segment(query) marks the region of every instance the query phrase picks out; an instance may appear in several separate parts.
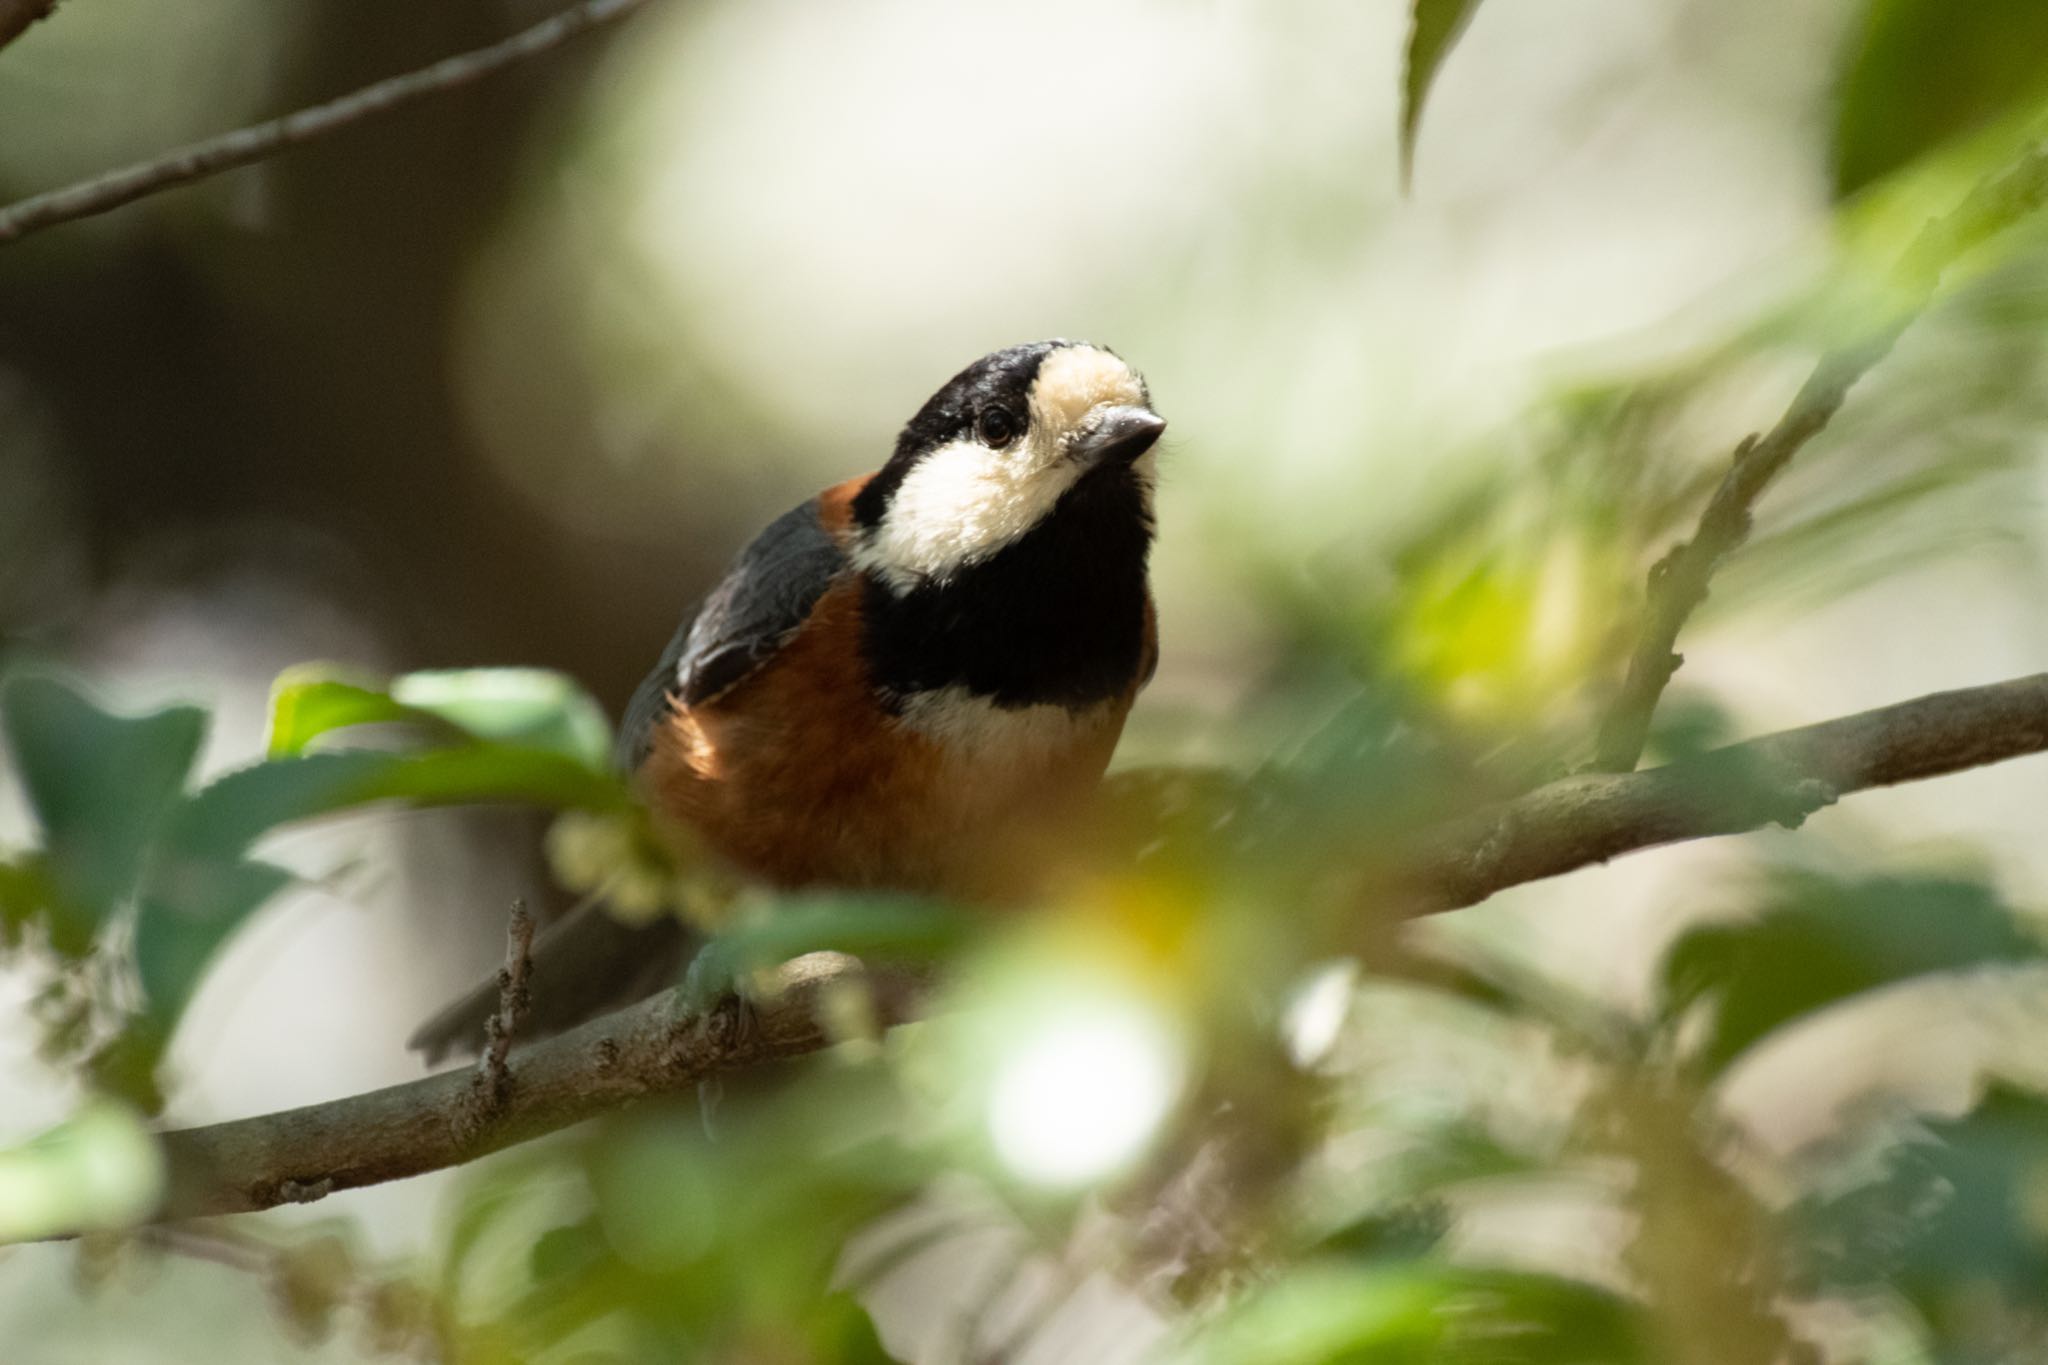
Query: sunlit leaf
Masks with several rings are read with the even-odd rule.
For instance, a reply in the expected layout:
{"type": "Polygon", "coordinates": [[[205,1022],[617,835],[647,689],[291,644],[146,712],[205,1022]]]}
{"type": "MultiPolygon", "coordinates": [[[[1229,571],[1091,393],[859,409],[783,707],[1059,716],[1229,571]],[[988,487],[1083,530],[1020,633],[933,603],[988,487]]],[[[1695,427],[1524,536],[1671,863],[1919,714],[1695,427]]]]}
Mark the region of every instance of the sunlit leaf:
{"type": "Polygon", "coordinates": [[[43,868],[58,893],[50,906],[52,940],[62,951],[77,953],[133,892],[158,827],[181,793],[206,732],[207,715],[194,707],[176,707],[129,718],[104,711],[69,685],[53,677],[30,675],[11,678],[0,692],[0,716],[17,771],[43,835],[43,868]]]}
{"type": "Polygon", "coordinates": [[[1414,0],[1404,66],[1400,147],[1403,184],[1412,178],[1413,153],[1423,107],[1442,63],[1479,7],[1479,0],[1414,0]]]}
{"type": "Polygon", "coordinates": [[[2039,960],[2043,944],[1986,885],[1928,876],[1844,882],[1807,872],[1785,872],[1775,877],[1764,906],[1753,919],[1702,926],[1687,933],[1670,950],[1663,967],[1664,1008],[1670,1018],[1700,1007],[1707,1012],[1708,1028],[1696,1059],[1710,1073],[1720,1071],[1774,1031],[1820,1009],[1885,986],[1923,976],[1993,964],[2039,960]]]}
{"type": "Polygon", "coordinates": [[[508,668],[423,671],[399,676],[385,686],[339,675],[319,666],[286,672],[273,691],[270,748],[273,757],[301,754],[311,743],[336,730],[359,725],[410,722],[448,728],[470,737],[557,754],[601,770],[609,764],[610,732],[602,711],[582,689],[564,675],[540,669],[508,668]]]}
{"type": "Polygon", "coordinates": [[[1624,1300],[1589,1286],[1535,1274],[1460,1269],[1434,1261],[1311,1264],[1253,1295],[1203,1334],[1186,1358],[1212,1365],[1452,1365],[1511,1360],[1520,1365],[1616,1365],[1650,1358],[1636,1310],[1624,1300]]]}
{"type": "Polygon", "coordinates": [[[65,1123],[20,1146],[0,1150],[0,1243],[125,1226],[146,1215],[158,1203],[165,1169],[154,1138],[131,1111],[117,1104],[97,1102],[89,1104],[65,1123]]]}
{"type": "Polygon", "coordinates": [[[394,701],[412,710],[438,717],[479,738],[560,754],[601,770],[608,765],[611,745],[610,729],[601,709],[577,684],[562,674],[528,667],[415,672],[394,679],[389,692],[394,701]]]}
{"type": "Polygon", "coordinates": [[[392,698],[387,690],[370,684],[347,681],[329,674],[324,666],[291,669],[280,675],[272,689],[268,752],[274,758],[300,755],[317,739],[335,730],[359,725],[417,720],[417,714],[392,698]]]}
{"type": "Polygon", "coordinates": [[[1869,0],[1861,24],[1855,28],[1836,96],[1834,168],[1836,197],[1846,197],[1952,139],[1989,127],[2048,93],[2048,7],[2035,0],[1869,0]]]}

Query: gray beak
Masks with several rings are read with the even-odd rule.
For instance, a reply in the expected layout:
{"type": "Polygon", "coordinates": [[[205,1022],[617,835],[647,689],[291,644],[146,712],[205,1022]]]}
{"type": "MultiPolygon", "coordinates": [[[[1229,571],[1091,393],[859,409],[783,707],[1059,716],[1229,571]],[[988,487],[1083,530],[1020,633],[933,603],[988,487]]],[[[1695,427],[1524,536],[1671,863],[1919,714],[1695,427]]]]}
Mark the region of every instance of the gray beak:
{"type": "Polygon", "coordinates": [[[1071,449],[1073,456],[1092,465],[1134,462],[1153,446],[1167,426],[1165,420],[1146,408],[1133,406],[1114,406],[1103,409],[1095,418],[1092,424],[1075,439],[1071,449]]]}

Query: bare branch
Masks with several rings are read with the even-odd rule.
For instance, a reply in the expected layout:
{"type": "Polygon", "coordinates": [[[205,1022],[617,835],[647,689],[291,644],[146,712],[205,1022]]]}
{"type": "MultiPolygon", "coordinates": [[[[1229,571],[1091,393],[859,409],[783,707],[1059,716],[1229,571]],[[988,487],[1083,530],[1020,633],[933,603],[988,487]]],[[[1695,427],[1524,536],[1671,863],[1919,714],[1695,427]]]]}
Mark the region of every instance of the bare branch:
{"type": "Polygon", "coordinates": [[[1856,382],[1888,353],[1907,326],[1927,306],[1945,269],[1966,251],[2048,203],[2048,149],[2036,148],[2012,167],[1977,186],[1953,212],[1927,225],[1900,266],[1905,301],[1890,320],[1863,341],[1824,356],[1775,427],[1762,437],[1745,439],[1735,451],[1732,466],[1709,500],[1692,539],[1678,544],[1653,566],[1648,577],[1644,627],[1628,662],[1624,680],[1600,727],[1593,770],[1624,773],[1636,767],[1660,696],[1683,659],[1673,651],[1676,639],[1691,614],[1707,596],[1710,579],[1722,561],[1748,538],[1755,500],[1803,446],[1827,426],[1856,382]]]}
{"type": "MultiPolygon", "coordinates": [[[[688,1016],[671,991],[514,1054],[516,1082],[488,1115],[476,1112],[473,1071],[457,1070],[368,1094],[162,1136],[172,1180],[158,1220],[252,1211],[453,1166],[656,1094],[688,1095],[700,1080],[759,1063],[815,1051],[831,1041],[820,1011],[828,992],[861,974],[858,962],[824,952],[797,959],[779,970],[780,989],[755,1007],[755,1026],[744,1030],[726,1013],[688,1016]]],[[[1842,795],[2048,751],[2048,673],[1992,685],[1946,692],[1749,741],[1662,768],[1633,773],[1576,775],[1453,823],[1427,838],[1396,874],[1360,888],[1399,914],[1420,915],[1472,905],[1504,888],[1566,873],[1634,850],[1798,820],[1842,795]]],[[[874,977],[876,1017],[885,1028],[909,1016],[917,994],[913,977],[874,977]]]]}
{"type": "Polygon", "coordinates": [[[1776,824],[1795,826],[1815,810],[1856,791],[1939,776],[2048,750],[2048,673],[1991,685],[1941,693],[1741,743],[1663,767],[1625,774],[1584,774],[1563,779],[1439,830],[1400,871],[1402,913],[1424,914],[1471,906],[1508,887],[1554,876],[1637,850],[1776,824]]]}
{"type": "Polygon", "coordinates": [[[476,83],[624,17],[646,4],[648,0],[588,0],[493,45],[447,58],[421,70],[386,79],[326,103],[196,143],[137,164],[0,208],[0,244],[54,225],[103,213],[141,198],[261,160],[371,118],[476,83]]]}
{"type": "Polygon", "coordinates": [[[0,48],[4,48],[18,38],[34,24],[54,12],[57,0],[0,0],[0,48]]]}
{"type": "Polygon", "coordinates": [[[865,974],[853,958],[819,952],[788,963],[777,972],[776,989],[755,1005],[752,1025],[743,1029],[732,1011],[716,1010],[695,1017],[680,1013],[676,992],[667,992],[516,1053],[517,1084],[487,1122],[474,1123],[473,1072],[461,1068],[366,1094],[275,1114],[164,1134],[162,1140],[171,1178],[159,1220],[251,1211],[306,1200],[308,1190],[326,1193],[389,1181],[460,1164],[654,1094],[687,1095],[702,1078],[816,1050],[832,1041],[821,1019],[834,989],[866,980],[873,988],[878,1019],[885,1027],[907,1017],[914,988],[905,980],[865,974]]]}

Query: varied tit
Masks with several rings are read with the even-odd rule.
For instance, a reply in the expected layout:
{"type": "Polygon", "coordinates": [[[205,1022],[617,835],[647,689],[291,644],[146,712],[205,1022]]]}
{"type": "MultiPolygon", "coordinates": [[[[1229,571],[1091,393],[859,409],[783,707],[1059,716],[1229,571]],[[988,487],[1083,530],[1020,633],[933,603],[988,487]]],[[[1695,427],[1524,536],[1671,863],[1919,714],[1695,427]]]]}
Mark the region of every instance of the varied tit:
{"type": "MultiPolygon", "coordinates": [[[[749,878],[778,887],[886,888],[986,900],[1026,891],[1062,820],[1073,820],[1100,780],[1134,699],[1156,665],[1156,625],[1147,579],[1157,441],[1164,428],[1140,376],[1108,349],[1051,340],[995,351],[954,376],[908,422],[881,470],[834,486],[774,521],[747,548],[680,631],[628,706],[617,755],[652,807],[749,878]]],[[[560,1027],[673,981],[686,936],[676,923],[629,929],[597,911],[574,915],[544,935],[534,954],[532,1032],[560,1027]]],[[[479,1039],[497,996],[488,984],[422,1027],[412,1044],[432,1054],[479,1039]]]]}

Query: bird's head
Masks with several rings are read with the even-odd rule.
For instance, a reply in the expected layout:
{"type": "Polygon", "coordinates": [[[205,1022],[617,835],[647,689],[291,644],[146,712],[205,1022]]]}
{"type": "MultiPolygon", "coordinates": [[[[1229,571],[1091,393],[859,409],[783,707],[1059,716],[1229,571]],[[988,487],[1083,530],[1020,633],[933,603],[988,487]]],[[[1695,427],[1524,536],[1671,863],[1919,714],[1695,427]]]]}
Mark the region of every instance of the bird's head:
{"type": "Polygon", "coordinates": [[[853,505],[859,538],[855,563],[898,591],[947,581],[965,569],[992,559],[1092,491],[1135,497],[1136,515],[1148,523],[1155,443],[1167,424],[1152,410],[1145,381],[1121,359],[1106,349],[1084,343],[1059,340],[1010,347],[983,357],[946,382],[903,429],[890,462],[865,486],[853,505]]]}

